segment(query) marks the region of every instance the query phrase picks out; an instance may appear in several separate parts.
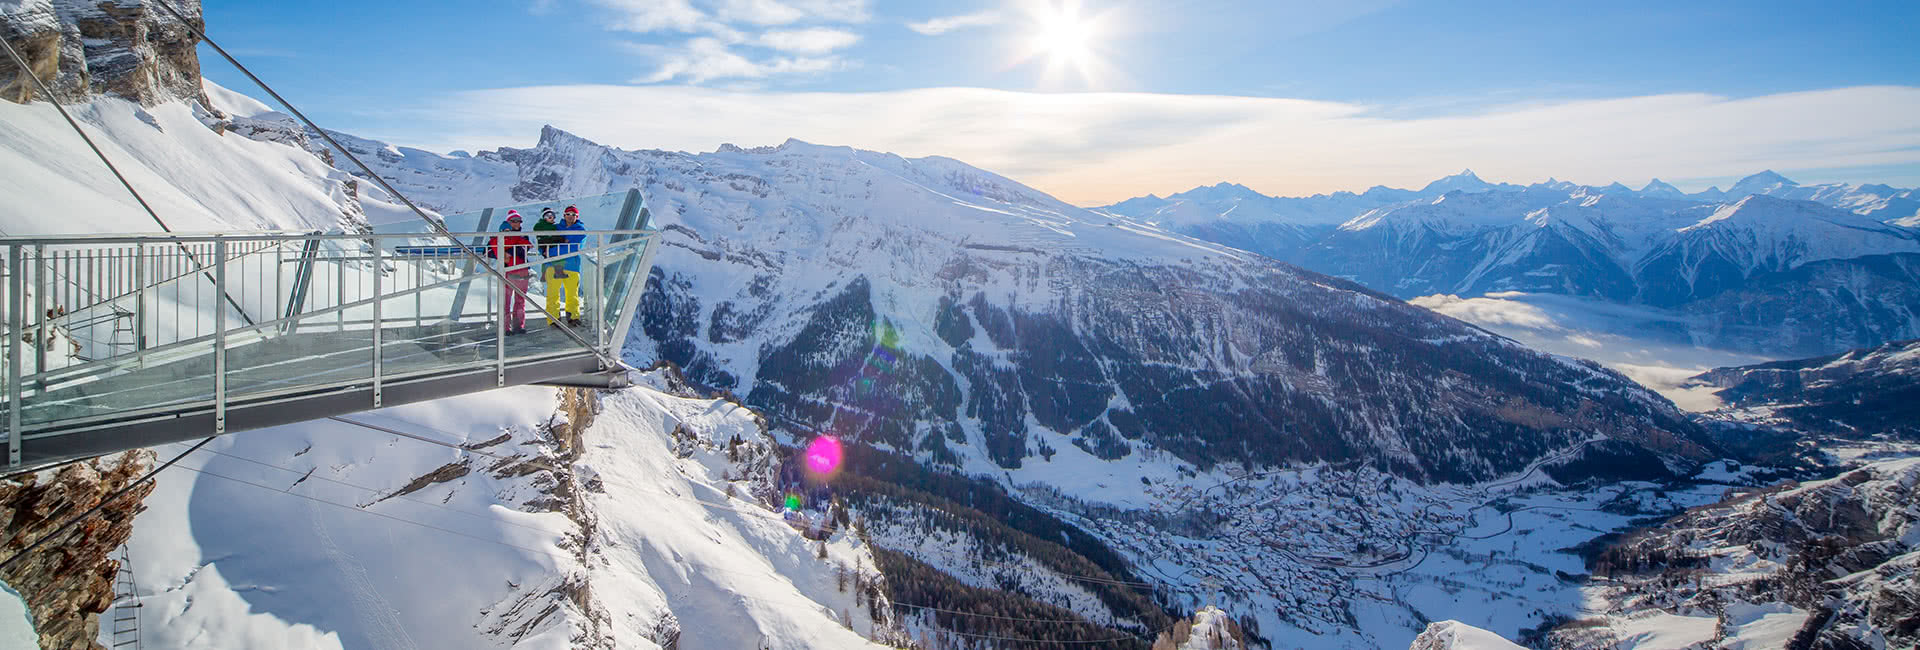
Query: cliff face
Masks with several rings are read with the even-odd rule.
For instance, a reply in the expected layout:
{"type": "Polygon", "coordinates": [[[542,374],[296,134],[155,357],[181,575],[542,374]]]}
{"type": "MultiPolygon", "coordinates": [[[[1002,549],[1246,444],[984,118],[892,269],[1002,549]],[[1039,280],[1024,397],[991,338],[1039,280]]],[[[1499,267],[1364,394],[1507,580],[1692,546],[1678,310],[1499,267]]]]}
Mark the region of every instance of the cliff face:
{"type": "MultiPolygon", "coordinates": [[[[117,499],[66,532],[0,571],[0,578],[23,596],[36,623],[42,649],[98,649],[99,614],[111,606],[117,562],[108,555],[131,537],[134,517],[143,509],[141,502],[154,489],[151,481],[117,499]]],[[[153,463],[153,452],[142,450],[80,463],[20,478],[0,480],[0,531],[0,557],[12,557],[68,520],[101,503],[104,498],[144,474],[153,463]]]]}
{"type": "MultiPolygon", "coordinates": [[[[156,0],[8,0],[0,5],[18,3],[0,18],[0,34],[19,51],[33,73],[51,88],[55,100],[65,103],[81,102],[96,94],[109,94],[150,106],[176,98],[198,98],[202,91],[196,39],[188,27],[169,13],[150,4],[156,0]]],[[[42,98],[31,80],[10,57],[0,57],[0,97],[20,104],[42,98]]],[[[165,0],[192,20],[195,28],[202,28],[200,0],[165,0]]]]}

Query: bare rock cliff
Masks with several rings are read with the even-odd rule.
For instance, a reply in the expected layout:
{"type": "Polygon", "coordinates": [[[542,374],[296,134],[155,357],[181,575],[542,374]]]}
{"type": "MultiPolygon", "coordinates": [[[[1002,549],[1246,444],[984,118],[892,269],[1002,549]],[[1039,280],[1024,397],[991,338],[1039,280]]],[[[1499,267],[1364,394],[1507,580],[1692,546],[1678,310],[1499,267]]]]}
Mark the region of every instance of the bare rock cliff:
{"type": "MultiPolygon", "coordinates": [[[[100,93],[117,96],[149,106],[177,98],[198,98],[202,91],[196,38],[185,24],[151,3],[165,1],[194,22],[193,28],[204,28],[199,0],[13,0],[18,7],[0,14],[0,35],[27,60],[28,68],[51,88],[55,100],[65,103],[80,102],[100,93]]],[[[20,104],[42,98],[33,82],[10,57],[0,56],[0,97],[20,104]]]]}
{"type": "MultiPolygon", "coordinates": [[[[114,500],[94,514],[0,571],[0,578],[23,596],[36,624],[42,648],[60,650],[98,649],[99,615],[112,604],[117,563],[109,555],[131,537],[133,521],[153,487],[151,481],[114,500]]],[[[10,558],[69,520],[101,503],[104,498],[145,474],[155,459],[151,451],[139,450],[108,458],[104,457],[14,479],[0,479],[0,558],[10,558]]]]}

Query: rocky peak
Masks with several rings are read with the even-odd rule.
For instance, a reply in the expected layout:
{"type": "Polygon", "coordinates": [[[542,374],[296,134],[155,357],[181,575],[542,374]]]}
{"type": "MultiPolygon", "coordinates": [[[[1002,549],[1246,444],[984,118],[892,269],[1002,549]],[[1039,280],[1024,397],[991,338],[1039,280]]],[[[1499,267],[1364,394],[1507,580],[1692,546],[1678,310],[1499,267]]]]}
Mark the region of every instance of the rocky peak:
{"type": "MultiPolygon", "coordinates": [[[[18,0],[18,10],[0,16],[0,34],[16,45],[31,70],[51,88],[55,100],[65,103],[85,102],[95,95],[113,95],[148,106],[179,98],[200,98],[202,90],[196,38],[188,26],[146,0],[18,0]]],[[[0,58],[0,97],[22,104],[40,98],[34,82],[8,58],[0,58]]],[[[191,18],[196,29],[203,27],[199,0],[172,0],[172,6],[191,18]]]]}

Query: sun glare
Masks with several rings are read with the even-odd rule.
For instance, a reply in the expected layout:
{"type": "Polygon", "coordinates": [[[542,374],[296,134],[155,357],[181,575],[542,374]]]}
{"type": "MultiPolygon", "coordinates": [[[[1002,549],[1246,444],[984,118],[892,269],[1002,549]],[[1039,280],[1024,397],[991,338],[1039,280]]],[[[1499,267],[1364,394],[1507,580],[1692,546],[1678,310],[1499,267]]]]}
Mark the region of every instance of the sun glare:
{"type": "Polygon", "coordinates": [[[1027,0],[1024,5],[1027,22],[1025,50],[1013,61],[1015,65],[1036,62],[1042,65],[1040,86],[1060,88],[1076,87],[1085,89],[1096,88],[1107,82],[1111,66],[1102,61],[1101,44],[1109,36],[1111,17],[1106,13],[1091,13],[1084,10],[1081,0],[1027,0]]]}
{"type": "Polygon", "coordinates": [[[1038,29],[1033,44],[1035,51],[1045,53],[1055,64],[1078,64],[1089,56],[1092,37],[1091,26],[1080,17],[1075,6],[1047,6],[1035,17],[1038,29]]]}

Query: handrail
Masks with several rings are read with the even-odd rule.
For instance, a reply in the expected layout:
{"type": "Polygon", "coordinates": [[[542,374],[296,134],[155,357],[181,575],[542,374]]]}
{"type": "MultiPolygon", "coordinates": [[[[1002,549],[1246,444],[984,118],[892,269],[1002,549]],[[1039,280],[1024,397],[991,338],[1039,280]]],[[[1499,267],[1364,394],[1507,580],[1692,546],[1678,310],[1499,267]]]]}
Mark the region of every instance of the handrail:
{"type": "MultiPolygon", "coordinates": [[[[243,233],[197,233],[181,234],[159,233],[120,233],[95,235],[17,236],[0,237],[0,246],[22,246],[76,244],[123,244],[165,242],[200,243],[254,241],[352,240],[403,238],[440,239],[444,235],[428,232],[322,233],[307,231],[266,231],[243,233]]],[[[583,231],[564,231],[571,234],[610,235],[649,235],[660,231],[649,229],[592,229],[583,231]]],[[[547,232],[522,231],[461,232],[449,234],[455,237],[492,237],[511,233],[531,237],[547,232]]],[[[453,244],[439,244],[449,248],[458,248],[453,244]]]]}
{"type": "MultiPolygon", "coordinates": [[[[332,306],[304,312],[293,316],[258,322],[229,329],[223,335],[230,337],[241,335],[253,338],[252,333],[264,333],[272,328],[316,317],[364,308],[379,302],[412,296],[469,282],[480,276],[462,276],[332,306]]],[[[582,249],[576,252],[503,268],[507,272],[531,270],[553,262],[577,257],[584,258],[590,253],[603,253],[629,249],[650,247],[658,231],[591,231],[597,233],[640,235],[633,238],[582,249]]],[[[21,381],[51,383],[84,376],[111,364],[125,355],[94,360],[86,363],[41,371],[22,376],[21,381]]],[[[163,345],[145,348],[140,353],[147,355],[162,355],[173,350],[205,344],[221,335],[217,333],[181,340],[163,345]]],[[[380,319],[340,321],[355,325],[380,323],[380,319]]],[[[373,256],[357,258],[326,258],[329,262],[345,260],[374,260],[373,256]]]]}
{"type": "MultiPolygon", "coordinates": [[[[169,417],[200,417],[217,434],[227,431],[234,408],[249,409],[245,427],[256,426],[272,399],[310,400],[359,390],[361,408],[382,406],[383,393],[406,385],[405,401],[432,392],[416,382],[443,373],[491,373],[494,386],[550,380],[543,372],[584,373],[622,367],[616,359],[644,288],[646,270],[662,242],[660,230],[619,228],[566,232],[580,237],[565,254],[546,256],[530,241],[526,262],[509,266],[488,257],[484,268],[464,268],[438,233],[323,233],[299,231],[206,234],[96,235],[0,238],[4,259],[5,346],[3,436],[7,469],[47,461],[32,451],[53,438],[165,425],[169,417]],[[98,303],[72,308],[74,298],[57,299],[69,318],[93,323],[109,310],[134,311],[135,327],[160,334],[123,353],[96,342],[55,358],[45,337],[58,320],[39,305],[54,305],[39,288],[49,279],[34,264],[57,250],[97,250],[107,243],[133,264],[77,268],[110,279],[98,303]],[[582,329],[507,342],[501,278],[572,260],[579,264],[582,329]],[[231,292],[250,305],[273,305],[266,320],[241,322],[217,297],[231,292]],[[174,260],[177,246],[200,258],[177,269],[154,261],[174,260]],[[487,304],[452,302],[477,282],[487,304]]],[[[487,242],[508,236],[538,237],[543,231],[459,232],[484,252],[487,242]]],[[[99,333],[99,323],[59,330],[79,342],[99,333]]]]}

